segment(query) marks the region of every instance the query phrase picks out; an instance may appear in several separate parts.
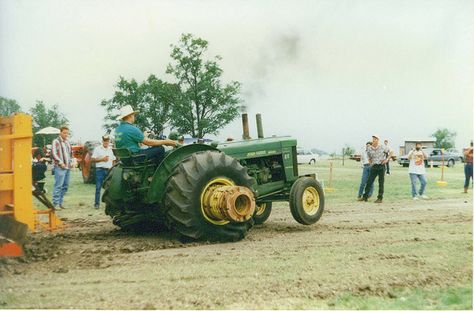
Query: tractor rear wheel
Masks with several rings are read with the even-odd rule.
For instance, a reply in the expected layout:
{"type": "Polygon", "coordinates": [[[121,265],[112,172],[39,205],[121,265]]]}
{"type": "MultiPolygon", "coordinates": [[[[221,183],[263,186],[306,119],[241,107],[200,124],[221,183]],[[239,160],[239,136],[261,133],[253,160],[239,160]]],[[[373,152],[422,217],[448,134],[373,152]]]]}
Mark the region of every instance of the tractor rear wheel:
{"type": "Polygon", "coordinates": [[[255,225],[263,224],[269,217],[271,213],[272,209],[272,203],[270,202],[264,202],[266,203],[261,203],[257,204],[255,212],[253,217],[255,225]]]}
{"type": "Polygon", "coordinates": [[[221,241],[237,241],[243,239],[253,224],[253,220],[250,214],[247,220],[239,221],[232,221],[213,218],[206,208],[206,198],[213,189],[240,186],[250,189],[255,181],[248,174],[246,169],[237,160],[222,153],[213,151],[205,151],[193,154],[176,166],[167,182],[164,203],[169,227],[186,238],[195,239],[203,239],[221,241]]]}
{"type": "Polygon", "coordinates": [[[310,225],[316,223],[320,218],[324,210],[324,192],[322,187],[319,182],[312,178],[308,177],[301,177],[295,181],[290,191],[290,196],[289,200],[290,210],[295,220],[301,224],[306,225],[310,225]]]}

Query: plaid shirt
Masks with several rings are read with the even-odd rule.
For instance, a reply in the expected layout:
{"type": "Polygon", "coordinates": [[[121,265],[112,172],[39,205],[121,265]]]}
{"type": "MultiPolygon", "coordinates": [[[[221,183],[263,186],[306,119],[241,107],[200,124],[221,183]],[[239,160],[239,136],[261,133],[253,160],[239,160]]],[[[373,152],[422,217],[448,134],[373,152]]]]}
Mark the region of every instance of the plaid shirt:
{"type": "Polygon", "coordinates": [[[51,153],[56,166],[60,166],[60,164],[65,164],[67,169],[70,168],[71,162],[72,164],[72,148],[70,144],[67,140],[63,140],[61,137],[57,137],[52,143],[52,151],[51,153]]]}
{"type": "Polygon", "coordinates": [[[388,147],[383,145],[379,145],[376,149],[372,146],[369,147],[367,151],[368,157],[372,164],[372,165],[377,164],[382,164],[382,162],[388,158],[390,153],[391,153],[389,148],[388,147]]]}

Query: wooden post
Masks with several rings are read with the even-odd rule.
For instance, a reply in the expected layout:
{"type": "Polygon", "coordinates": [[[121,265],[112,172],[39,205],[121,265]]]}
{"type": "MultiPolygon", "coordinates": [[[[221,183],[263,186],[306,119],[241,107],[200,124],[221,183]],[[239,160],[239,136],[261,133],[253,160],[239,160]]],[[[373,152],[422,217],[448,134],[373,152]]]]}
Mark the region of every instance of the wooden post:
{"type": "Polygon", "coordinates": [[[442,187],[447,185],[447,183],[448,182],[444,181],[444,148],[442,148],[441,151],[441,178],[437,183],[438,186],[442,187]]]}
{"type": "Polygon", "coordinates": [[[328,192],[333,192],[336,190],[332,187],[333,169],[333,164],[332,159],[329,163],[329,174],[328,187],[325,188],[325,191],[328,192]]]}

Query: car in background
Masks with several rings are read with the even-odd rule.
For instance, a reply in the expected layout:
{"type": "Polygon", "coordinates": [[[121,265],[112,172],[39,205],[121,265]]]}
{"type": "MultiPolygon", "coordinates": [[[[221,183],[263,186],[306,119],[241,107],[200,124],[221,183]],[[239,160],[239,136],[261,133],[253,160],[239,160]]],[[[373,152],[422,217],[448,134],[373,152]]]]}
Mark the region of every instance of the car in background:
{"type": "Polygon", "coordinates": [[[308,150],[300,149],[298,149],[297,152],[297,160],[298,164],[315,164],[318,159],[319,161],[319,155],[312,152],[308,150]]]}
{"type": "Polygon", "coordinates": [[[463,161],[464,163],[464,156],[463,152],[459,152],[457,149],[451,148],[446,151],[448,152],[454,156],[454,157],[458,157],[462,163],[463,161]]]}
{"type": "MultiPolygon", "coordinates": [[[[431,162],[434,167],[442,166],[443,162],[443,155],[444,157],[444,164],[449,167],[453,167],[457,162],[463,162],[463,157],[458,153],[447,150],[442,155],[442,149],[438,148],[427,148],[423,147],[422,150],[426,153],[428,157],[425,161],[425,166],[427,167],[431,165],[431,162]]],[[[404,167],[408,167],[409,165],[408,155],[398,157],[398,163],[404,167]]]]}

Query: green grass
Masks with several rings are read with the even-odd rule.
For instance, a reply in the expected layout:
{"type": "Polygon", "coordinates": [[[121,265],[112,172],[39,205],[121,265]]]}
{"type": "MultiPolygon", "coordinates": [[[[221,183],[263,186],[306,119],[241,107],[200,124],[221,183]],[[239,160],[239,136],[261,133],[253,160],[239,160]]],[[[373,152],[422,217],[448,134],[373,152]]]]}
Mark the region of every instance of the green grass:
{"type": "Polygon", "coordinates": [[[410,289],[398,290],[392,293],[393,298],[372,296],[356,296],[352,294],[343,294],[328,302],[329,306],[337,306],[337,308],[360,309],[433,309],[442,310],[446,309],[457,310],[472,310],[472,285],[467,285],[463,287],[457,287],[430,289],[410,289]]]}

